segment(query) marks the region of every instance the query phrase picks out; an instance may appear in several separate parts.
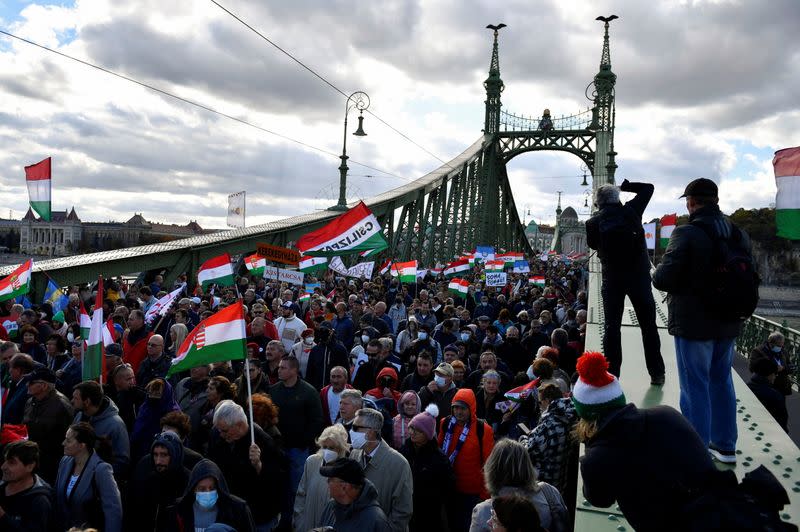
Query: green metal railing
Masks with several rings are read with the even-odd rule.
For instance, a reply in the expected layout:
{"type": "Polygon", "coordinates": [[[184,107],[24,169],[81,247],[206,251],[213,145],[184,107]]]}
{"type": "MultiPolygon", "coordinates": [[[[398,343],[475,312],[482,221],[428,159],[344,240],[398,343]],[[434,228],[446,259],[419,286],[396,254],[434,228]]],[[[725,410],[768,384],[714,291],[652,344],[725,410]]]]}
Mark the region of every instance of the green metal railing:
{"type": "Polygon", "coordinates": [[[748,357],[751,351],[764,343],[771,332],[777,331],[783,334],[785,338],[784,350],[793,370],[792,378],[796,387],[800,382],[800,331],[785,326],[757,315],[752,315],[745,323],[741,334],[736,341],[736,349],[741,356],[748,357]]]}

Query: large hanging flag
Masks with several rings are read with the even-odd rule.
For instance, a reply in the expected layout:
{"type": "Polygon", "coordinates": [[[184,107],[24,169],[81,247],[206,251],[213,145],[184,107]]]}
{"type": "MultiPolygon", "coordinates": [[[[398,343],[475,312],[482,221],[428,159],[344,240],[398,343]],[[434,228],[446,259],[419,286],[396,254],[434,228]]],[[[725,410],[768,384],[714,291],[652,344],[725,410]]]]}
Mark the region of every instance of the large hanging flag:
{"type": "Polygon", "coordinates": [[[776,216],[777,236],[794,240],[800,240],[800,147],[781,149],[776,152],[773,161],[774,170],[777,188],[776,203],[776,216]]]}
{"type": "Polygon", "coordinates": [[[469,281],[464,279],[454,278],[449,281],[448,290],[452,293],[462,296],[467,295],[469,286],[469,281]]]}
{"type": "Polygon", "coordinates": [[[198,281],[201,285],[203,291],[212,284],[223,286],[234,286],[234,274],[229,253],[224,253],[221,255],[210,259],[204,262],[200,267],[197,274],[198,281]]]}
{"type": "Polygon", "coordinates": [[[168,371],[167,376],[196,367],[227,360],[243,360],[246,356],[246,337],[243,305],[241,301],[237,302],[221,310],[198,324],[179,347],[168,371]]]}
{"type": "Polygon", "coordinates": [[[382,251],[384,250],[380,249],[369,249],[371,250],[366,250],[360,253],[361,258],[362,257],[369,257],[377,255],[382,251]]]}
{"type": "Polygon", "coordinates": [[[51,158],[48,157],[38,163],[25,167],[26,178],[26,182],[29,194],[30,206],[44,221],[51,222],[51,158]]]}
{"type": "Polygon", "coordinates": [[[417,260],[406,262],[392,264],[391,271],[393,276],[399,276],[400,283],[415,283],[417,279],[417,260]]]}
{"type": "Polygon", "coordinates": [[[485,270],[488,272],[502,272],[505,265],[505,261],[501,260],[490,260],[485,263],[485,270]]]}
{"type": "Polygon", "coordinates": [[[100,275],[98,282],[96,299],[91,321],[86,350],[83,355],[82,360],[82,380],[91,380],[102,378],[104,371],[104,344],[103,331],[106,325],[103,319],[103,279],[100,275]]]}
{"type": "Polygon", "coordinates": [[[228,205],[227,218],[226,222],[229,227],[240,228],[245,228],[245,206],[246,192],[243,191],[228,195],[228,205]]]}
{"type": "Polygon", "coordinates": [[[320,229],[306,234],[297,241],[296,246],[302,254],[312,256],[333,256],[353,254],[368,250],[382,251],[390,247],[383,234],[382,228],[377,219],[362,201],[357,206],[342,214],[320,229]]]}
{"type": "Polygon", "coordinates": [[[248,271],[248,274],[253,276],[262,277],[264,273],[266,266],[266,259],[256,253],[245,257],[243,261],[248,271]]]}
{"type": "Polygon", "coordinates": [[[656,232],[656,222],[652,222],[650,223],[642,224],[644,232],[646,245],[648,250],[655,250],[656,238],[655,236],[656,232]]]}
{"type": "Polygon", "coordinates": [[[54,280],[49,279],[45,293],[43,303],[50,303],[52,308],[53,314],[55,314],[67,307],[69,301],[68,297],[55,282],[54,280]]]}
{"type": "Polygon", "coordinates": [[[470,270],[469,260],[463,257],[453,262],[449,263],[446,267],[444,271],[445,276],[450,276],[457,275],[460,273],[465,272],[470,270]]]}
{"type": "Polygon", "coordinates": [[[660,221],[661,226],[660,233],[660,245],[662,248],[666,248],[669,242],[670,237],[677,224],[677,215],[675,213],[663,216],[660,221]]]}
{"type": "Polygon", "coordinates": [[[145,321],[148,325],[152,323],[157,316],[164,316],[179,297],[185,291],[186,284],[182,283],[179,287],[156,301],[147,311],[145,315],[145,321]]]}
{"type": "Polygon", "coordinates": [[[0,280],[0,302],[15,298],[29,293],[32,268],[32,260],[28,260],[16,269],[8,276],[0,280]]]}
{"type": "Polygon", "coordinates": [[[495,252],[494,247],[490,246],[477,246],[474,254],[475,260],[489,261],[495,259],[495,252]]]}
{"type": "Polygon", "coordinates": [[[311,273],[323,270],[327,268],[328,263],[328,259],[325,257],[307,257],[301,256],[299,263],[299,270],[305,273],[311,273]]]}

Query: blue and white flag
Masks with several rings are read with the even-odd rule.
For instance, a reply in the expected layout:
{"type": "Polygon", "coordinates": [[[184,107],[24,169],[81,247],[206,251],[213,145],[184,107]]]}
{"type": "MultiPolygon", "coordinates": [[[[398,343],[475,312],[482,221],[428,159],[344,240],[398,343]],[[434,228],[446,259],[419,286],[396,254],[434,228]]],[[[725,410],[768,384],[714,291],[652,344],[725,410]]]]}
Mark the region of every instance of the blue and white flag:
{"type": "Polygon", "coordinates": [[[513,273],[530,273],[530,267],[528,262],[524,260],[514,262],[513,273]]]}
{"type": "Polygon", "coordinates": [[[67,307],[69,299],[53,280],[49,279],[45,293],[43,303],[51,303],[53,315],[67,307]]]}
{"type": "Polygon", "coordinates": [[[491,246],[477,246],[475,253],[475,260],[481,260],[485,262],[489,260],[495,260],[495,249],[491,246]]]}

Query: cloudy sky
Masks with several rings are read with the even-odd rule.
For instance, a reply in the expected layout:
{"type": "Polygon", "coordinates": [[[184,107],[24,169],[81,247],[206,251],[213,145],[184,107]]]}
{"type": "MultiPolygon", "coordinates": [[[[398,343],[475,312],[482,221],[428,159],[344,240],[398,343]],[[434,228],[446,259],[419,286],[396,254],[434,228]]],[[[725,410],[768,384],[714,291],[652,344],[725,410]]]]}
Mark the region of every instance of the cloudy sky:
{"type": "MultiPolygon", "coordinates": [[[[617,76],[617,179],[650,180],[658,187],[645,218],[685,210],[678,197],[687,181],[703,175],[720,183],[723,210],[763,207],[774,203],[775,189],[771,160],[774,150],[800,144],[800,32],[800,4],[797,0],[685,1],[634,1],[456,0],[394,1],[302,0],[271,2],[219,0],[221,4],[346,93],[361,89],[371,95],[371,111],[425,149],[418,147],[369,114],[365,118],[366,137],[347,136],[351,160],[348,199],[365,198],[416,179],[457,155],[482,134],[484,87],[491,51],[491,35],[485,24],[504,22],[499,48],[506,110],[537,117],[546,106],[557,116],[587,108],[584,90],[598,69],[603,26],[593,18],[614,13],[621,18],[612,24],[612,67],[617,76]]],[[[193,218],[205,227],[224,227],[227,194],[247,190],[249,225],[322,208],[336,202],[345,98],[209,1],[99,0],[48,2],[0,0],[0,29],[162,89],[317,148],[313,149],[181,102],[4,36],[0,39],[0,218],[21,217],[28,206],[23,166],[53,156],[53,209],[75,207],[84,221],[123,220],[140,211],[148,220],[182,224],[193,218]]],[[[547,223],[553,220],[557,190],[564,191],[563,203],[585,212],[580,161],[572,155],[538,152],[517,157],[508,166],[519,214],[547,223]]]]}

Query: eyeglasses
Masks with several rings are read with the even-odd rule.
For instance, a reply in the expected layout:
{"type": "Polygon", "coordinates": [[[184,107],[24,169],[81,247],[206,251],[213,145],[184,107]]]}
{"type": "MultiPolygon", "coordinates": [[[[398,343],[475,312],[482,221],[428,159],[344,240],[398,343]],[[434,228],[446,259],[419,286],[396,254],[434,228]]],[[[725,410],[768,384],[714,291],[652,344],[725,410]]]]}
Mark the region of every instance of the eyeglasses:
{"type": "Polygon", "coordinates": [[[367,430],[371,430],[371,428],[369,427],[357,425],[353,424],[355,425],[352,425],[352,429],[357,432],[365,431],[367,430]]]}

